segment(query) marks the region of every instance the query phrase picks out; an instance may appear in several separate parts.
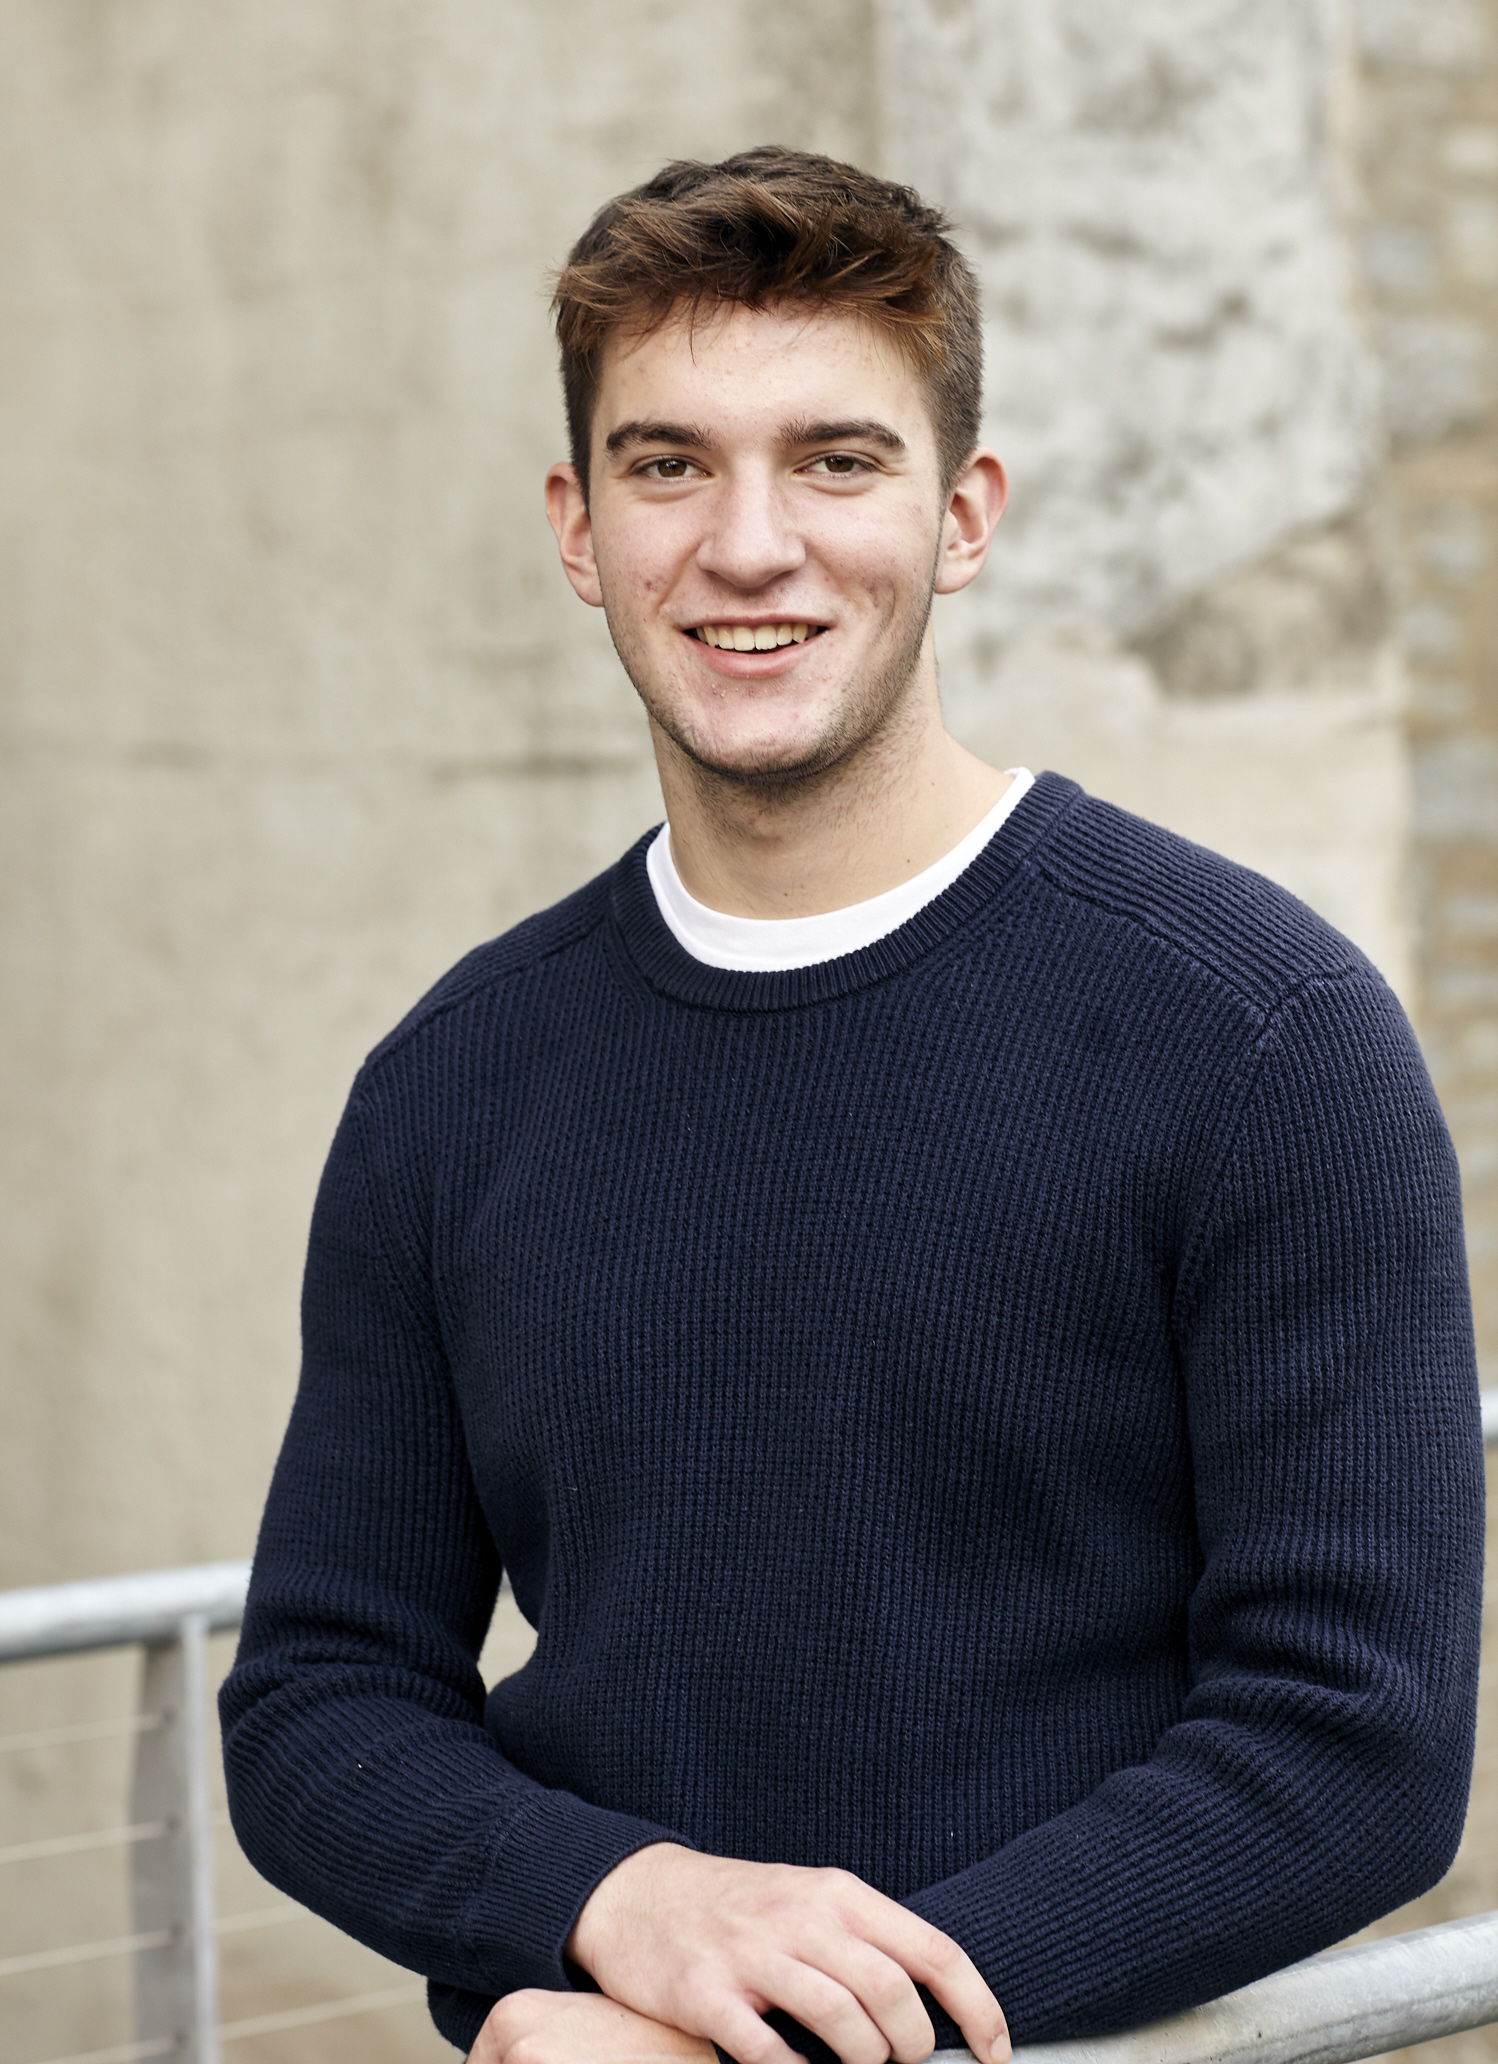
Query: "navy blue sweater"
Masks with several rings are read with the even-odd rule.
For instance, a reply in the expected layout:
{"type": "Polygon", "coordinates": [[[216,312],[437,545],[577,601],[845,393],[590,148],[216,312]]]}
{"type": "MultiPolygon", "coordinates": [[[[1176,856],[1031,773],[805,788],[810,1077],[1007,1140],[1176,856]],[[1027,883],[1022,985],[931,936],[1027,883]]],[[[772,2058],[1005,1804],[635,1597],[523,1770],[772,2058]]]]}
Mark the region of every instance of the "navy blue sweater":
{"type": "Polygon", "coordinates": [[[430,1981],[438,2026],[464,2044],[502,1991],[569,1983],[562,1948],[590,1889],[625,1854],[664,1835],[723,1855],[845,1867],[925,1915],[969,1950],[1024,2040],[1114,2028],[1204,1999],[1344,1935],[1437,1879],[1459,1840],[1470,1770],[1480,1612],[1481,1457],[1456,1166],[1414,1039],[1384,982],[1351,945],[1276,887],[1045,776],[955,886],[869,949],[795,973],[724,973],[691,960],[659,920],[639,843],[609,874],[464,960],[369,1058],[336,1139],[316,1209],[305,1295],[305,1369],[261,1534],[239,1658],[222,1700],[233,1821],[248,1855],[277,1885],[430,1981]],[[503,1567],[539,1637],[533,1660],[486,1695],[475,1667],[503,1567]]]}

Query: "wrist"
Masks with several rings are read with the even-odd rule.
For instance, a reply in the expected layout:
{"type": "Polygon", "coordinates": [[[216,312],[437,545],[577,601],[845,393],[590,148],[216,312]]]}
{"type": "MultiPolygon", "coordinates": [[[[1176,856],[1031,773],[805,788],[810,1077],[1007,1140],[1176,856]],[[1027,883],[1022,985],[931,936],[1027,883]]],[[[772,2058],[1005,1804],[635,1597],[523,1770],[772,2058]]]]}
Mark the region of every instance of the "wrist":
{"type": "Polygon", "coordinates": [[[674,1842],[649,1843],[620,1861],[600,1880],[581,1908],[564,1948],[564,1956],[598,1982],[596,1960],[632,1908],[641,1902],[643,1882],[654,1875],[654,1868],[668,1853],[683,1857],[691,1856],[694,1852],[674,1842]]]}

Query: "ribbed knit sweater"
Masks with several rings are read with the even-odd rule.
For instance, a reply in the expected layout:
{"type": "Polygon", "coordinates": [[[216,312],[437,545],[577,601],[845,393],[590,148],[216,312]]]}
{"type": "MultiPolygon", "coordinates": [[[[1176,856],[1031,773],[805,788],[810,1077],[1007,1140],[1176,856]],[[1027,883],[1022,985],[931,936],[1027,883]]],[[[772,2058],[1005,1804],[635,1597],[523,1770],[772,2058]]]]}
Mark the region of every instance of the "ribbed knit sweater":
{"type": "Polygon", "coordinates": [[[437,2025],[465,2045],[501,1992],[570,1982],[562,1948],[591,1889],[637,1846],[666,1837],[729,1856],[848,1868],[957,1938],[990,1981],[1020,2041],[1124,2026],[1215,1995],[1346,1934],[1434,1881],[1454,1854],[1470,1776],[1480,1609],[1481,1452],[1455,1161],[1412,1034],[1383,980],[1347,941],[1267,882],[1045,776],[956,883],[868,950],[790,973],[723,972],[688,957],[658,916],[639,844],[607,875],[465,959],[370,1057],[356,1084],[319,1193],[305,1286],[305,1367],[261,1534],[238,1662],[221,1696],[232,1812],[246,1852],[273,1882],[430,1982],[437,2025]],[[539,1638],[532,1661],[486,1695],[475,1666],[503,1568],[539,1638]]]}

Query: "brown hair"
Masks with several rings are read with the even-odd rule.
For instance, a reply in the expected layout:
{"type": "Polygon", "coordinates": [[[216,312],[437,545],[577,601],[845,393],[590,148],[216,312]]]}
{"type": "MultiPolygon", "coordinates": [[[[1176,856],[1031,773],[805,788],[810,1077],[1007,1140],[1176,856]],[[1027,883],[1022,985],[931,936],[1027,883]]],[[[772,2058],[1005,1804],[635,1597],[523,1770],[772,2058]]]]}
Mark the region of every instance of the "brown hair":
{"type": "Polygon", "coordinates": [[[674,160],[651,180],[605,205],[576,244],[556,279],[553,301],[572,458],[587,497],[592,424],[604,345],[615,331],[644,335],[680,311],[693,323],[724,301],[759,309],[785,300],[862,314],[893,338],[917,366],[929,395],[944,484],[949,490],[978,439],[981,402],[982,346],[978,290],[971,268],[949,239],[949,221],[913,191],[820,155],[767,144],[713,164],[674,160]]]}

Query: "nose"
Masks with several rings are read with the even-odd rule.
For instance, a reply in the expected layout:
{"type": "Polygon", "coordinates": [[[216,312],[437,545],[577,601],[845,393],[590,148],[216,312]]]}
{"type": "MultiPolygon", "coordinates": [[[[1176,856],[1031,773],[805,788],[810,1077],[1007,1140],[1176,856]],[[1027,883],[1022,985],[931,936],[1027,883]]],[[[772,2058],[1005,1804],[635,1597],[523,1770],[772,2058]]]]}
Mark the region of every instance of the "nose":
{"type": "Polygon", "coordinates": [[[807,550],[793,523],[787,501],[772,472],[757,468],[737,469],[721,479],[713,496],[710,523],[696,556],[700,569],[743,591],[756,591],[803,566],[807,550]]]}

